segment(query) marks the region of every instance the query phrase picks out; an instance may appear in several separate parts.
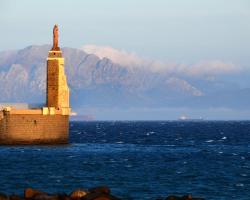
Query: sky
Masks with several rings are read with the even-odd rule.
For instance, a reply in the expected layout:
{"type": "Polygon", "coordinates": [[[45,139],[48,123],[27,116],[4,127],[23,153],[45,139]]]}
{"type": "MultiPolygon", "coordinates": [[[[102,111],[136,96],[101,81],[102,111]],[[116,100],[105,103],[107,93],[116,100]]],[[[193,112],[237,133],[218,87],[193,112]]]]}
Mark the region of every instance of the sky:
{"type": "Polygon", "coordinates": [[[33,44],[47,44],[51,43],[51,36],[47,33],[52,31],[53,26],[56,22],[59,26],[60,42],[61,46],[73,47],[77,48],[87,44],[92,44],[111,47],[135,53],[146,58],[168,61],[192,63],[202,60],[222,60],[228,62],[232,62],[247,68],[250,60],[250,0],[244,0],[131,0],[70,0],[44,0],[40,1],[28,0],[0,0],[0,28],[1,32],[0,47],[0,51],[15,49],[20,49],[33,44]]]}
{"type": "MultiPolygon", "coordinates": [[[[187,69],[203,75],[202,73],[221,74],[220,81],[238,83],[242,89],[249,88],[250,82],[250,34],[250,0],[122,0],[24,0],[0,0],[0,51],[15,49],[22,49],[31,45],[52,44],[52,30],[55,23],[59,25],[59,46],[86,49],[94,48],[102,53],[116,52],[119,60],[124,62],[137,61],[142,62],[150,60],[154,60],[157,64],[176,63],[180,72],[190,73],[187,69]],[[241,72],[237,74],[235,68],[241,72]],[[227,74],[228,69],[232,74],[227,74]]],[[[206,110],[197,111],[190,110],[186,112],[198,117],[206,113],[207,117],[221,115],[221,119],[227,116],[239,119],[249,118],[249,110],[238,111],[222,108],[214,110],[209,108],[206,110]]],[[[160,116],[161,112],[164,117],[168,112],[172,115],[182,113],[177,110],[148,110],[141,112],[144,116],[160,116]]],[[[106,117],[108,112],[112,116],[109,110],[100,112],[106,117]]],[[[127,115],[136,112],[132,109],[127,115]]],[[[120,111],[114,110],[114,117],[115,115],[120,111]]],[[[126,112],[120,115],[126,118],[126,112]]]]}

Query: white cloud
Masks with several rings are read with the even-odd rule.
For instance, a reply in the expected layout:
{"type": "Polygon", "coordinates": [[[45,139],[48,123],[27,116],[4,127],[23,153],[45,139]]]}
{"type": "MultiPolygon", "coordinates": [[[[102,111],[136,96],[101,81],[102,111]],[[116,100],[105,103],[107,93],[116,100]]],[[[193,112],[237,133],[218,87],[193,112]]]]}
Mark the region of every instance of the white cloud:
{"type": "Polygon", "coordinates": [[[179,75],[201,77],[209,77],[217,75],[221,75],[236,72],[240,70],[240,68],[234,64],[230,62],[226,62],[219,60],[213,60],[201,61],[197,63],[189,65],[187,64],[180,64],[172,62],[163,62],[155,60],[151,60],[143,58],[134,53],[130,53],[123,50],[118,50],[108,46],[86,45],[80,48],[87,53],[91,54],[95,54],[97,56],[101,59],[105,57],[110,59],[115,63],[125,66],[130,67],[142,67],[147,68],[154,72],[162,72],[175,74],[179,75]]]}
{"type": "Polygon", "coordinates": [[[210,61],[201,61],[195,64],[189,66],[184,64],[178,65],[177,70],[180,72],[190,76],[212,76],[216,75],[232,73],[236,72],[240,70],[240,68],[230,62],[225,62],[218,60],[214,60],[210,61]]]}
{"type": "Polygon", "coordinates": [[[126,66],[140,66],[145,64],[145,60],[141,58],[134,53],[129,53],[123,50],[118,50],[108,46],[102,46],[90,45],[86,45],[81,48],[81,49],[85,51],[86,53],[93,54],[97,56],[102,59],[103,58],[108,58],[114,62],[115,63],[126,66]]]}

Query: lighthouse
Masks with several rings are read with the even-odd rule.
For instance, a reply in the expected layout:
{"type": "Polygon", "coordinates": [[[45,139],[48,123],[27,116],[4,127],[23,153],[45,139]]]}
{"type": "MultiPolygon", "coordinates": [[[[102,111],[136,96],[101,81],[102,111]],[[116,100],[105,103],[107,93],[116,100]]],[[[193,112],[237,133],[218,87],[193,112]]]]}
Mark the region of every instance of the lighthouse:
{"type": "Polygon", "coordinates": [[[69,88],[67,83],[67,79],[64,68],[64,60],[61,49],[58,45],[58,26],[55,24],[53,31],[53,45],[48,54],[47,63],[47,79],[46,104],[42,107],[27,109],[29,108],[21,109],[14,107],[6,107],[0,110],[0,144],[63,144],[68,143],[69,127],[70,104],[69,103],[69,88]]]}
{"type": "Polygon", "coordinates": [[[69,111],[69,88],[67,84],[67,78],[65,74],[64,65],[64,59],[62,56],[62,51],[61,51],[59,46],[58,45],[58,27],[59,26],[55,25],[53,31],[53,46],[49,52],[48,54],[47,63],[47,107],[53,107],[58,110],[60,110],[64,113],[70,112],[69,111]]]}

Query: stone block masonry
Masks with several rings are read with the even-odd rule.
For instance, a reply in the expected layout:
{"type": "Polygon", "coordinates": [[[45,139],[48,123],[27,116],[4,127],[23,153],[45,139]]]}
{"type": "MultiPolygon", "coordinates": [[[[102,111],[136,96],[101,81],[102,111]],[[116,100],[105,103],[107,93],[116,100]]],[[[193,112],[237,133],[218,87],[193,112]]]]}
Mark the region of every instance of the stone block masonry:
{"type": "Polygon", "coordinates": [[[66,76],[64,72],[64,58],[60,57],[62,56],[62,52],[60,51],[49,51],[49,55],[47,59],[47,106],[50,107],[55,107],[56,109],[63,108],[68,108],[69,106],[69,89],[67,84],[67,80],[66,76]]]}
{"type": "Polygon", "coordinates": [[[68,143],[69,115],[63,115],[59,114],[51,115],[19,113],[20,114],[13,114],[10,112],[1,111],[0,114],[0,143],[3,144],[63,144],[68,143]]]}

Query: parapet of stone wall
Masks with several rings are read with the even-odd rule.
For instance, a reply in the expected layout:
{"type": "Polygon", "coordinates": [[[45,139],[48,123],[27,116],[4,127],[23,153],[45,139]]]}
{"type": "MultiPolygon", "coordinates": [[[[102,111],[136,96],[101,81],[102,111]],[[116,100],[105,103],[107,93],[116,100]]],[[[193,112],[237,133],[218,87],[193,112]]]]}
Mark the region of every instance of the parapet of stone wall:
{"type": "Polygon", "coordinates": [[[0,112],[4,113],[2,114],[7,113],[11,115],[23,115],[21,114],[30,115],[70,115],[70,108],[66,108],[56,109],[53,107],[46,107],[34,109],[12,109],[8,107],[7,107],[0,112]]]}

